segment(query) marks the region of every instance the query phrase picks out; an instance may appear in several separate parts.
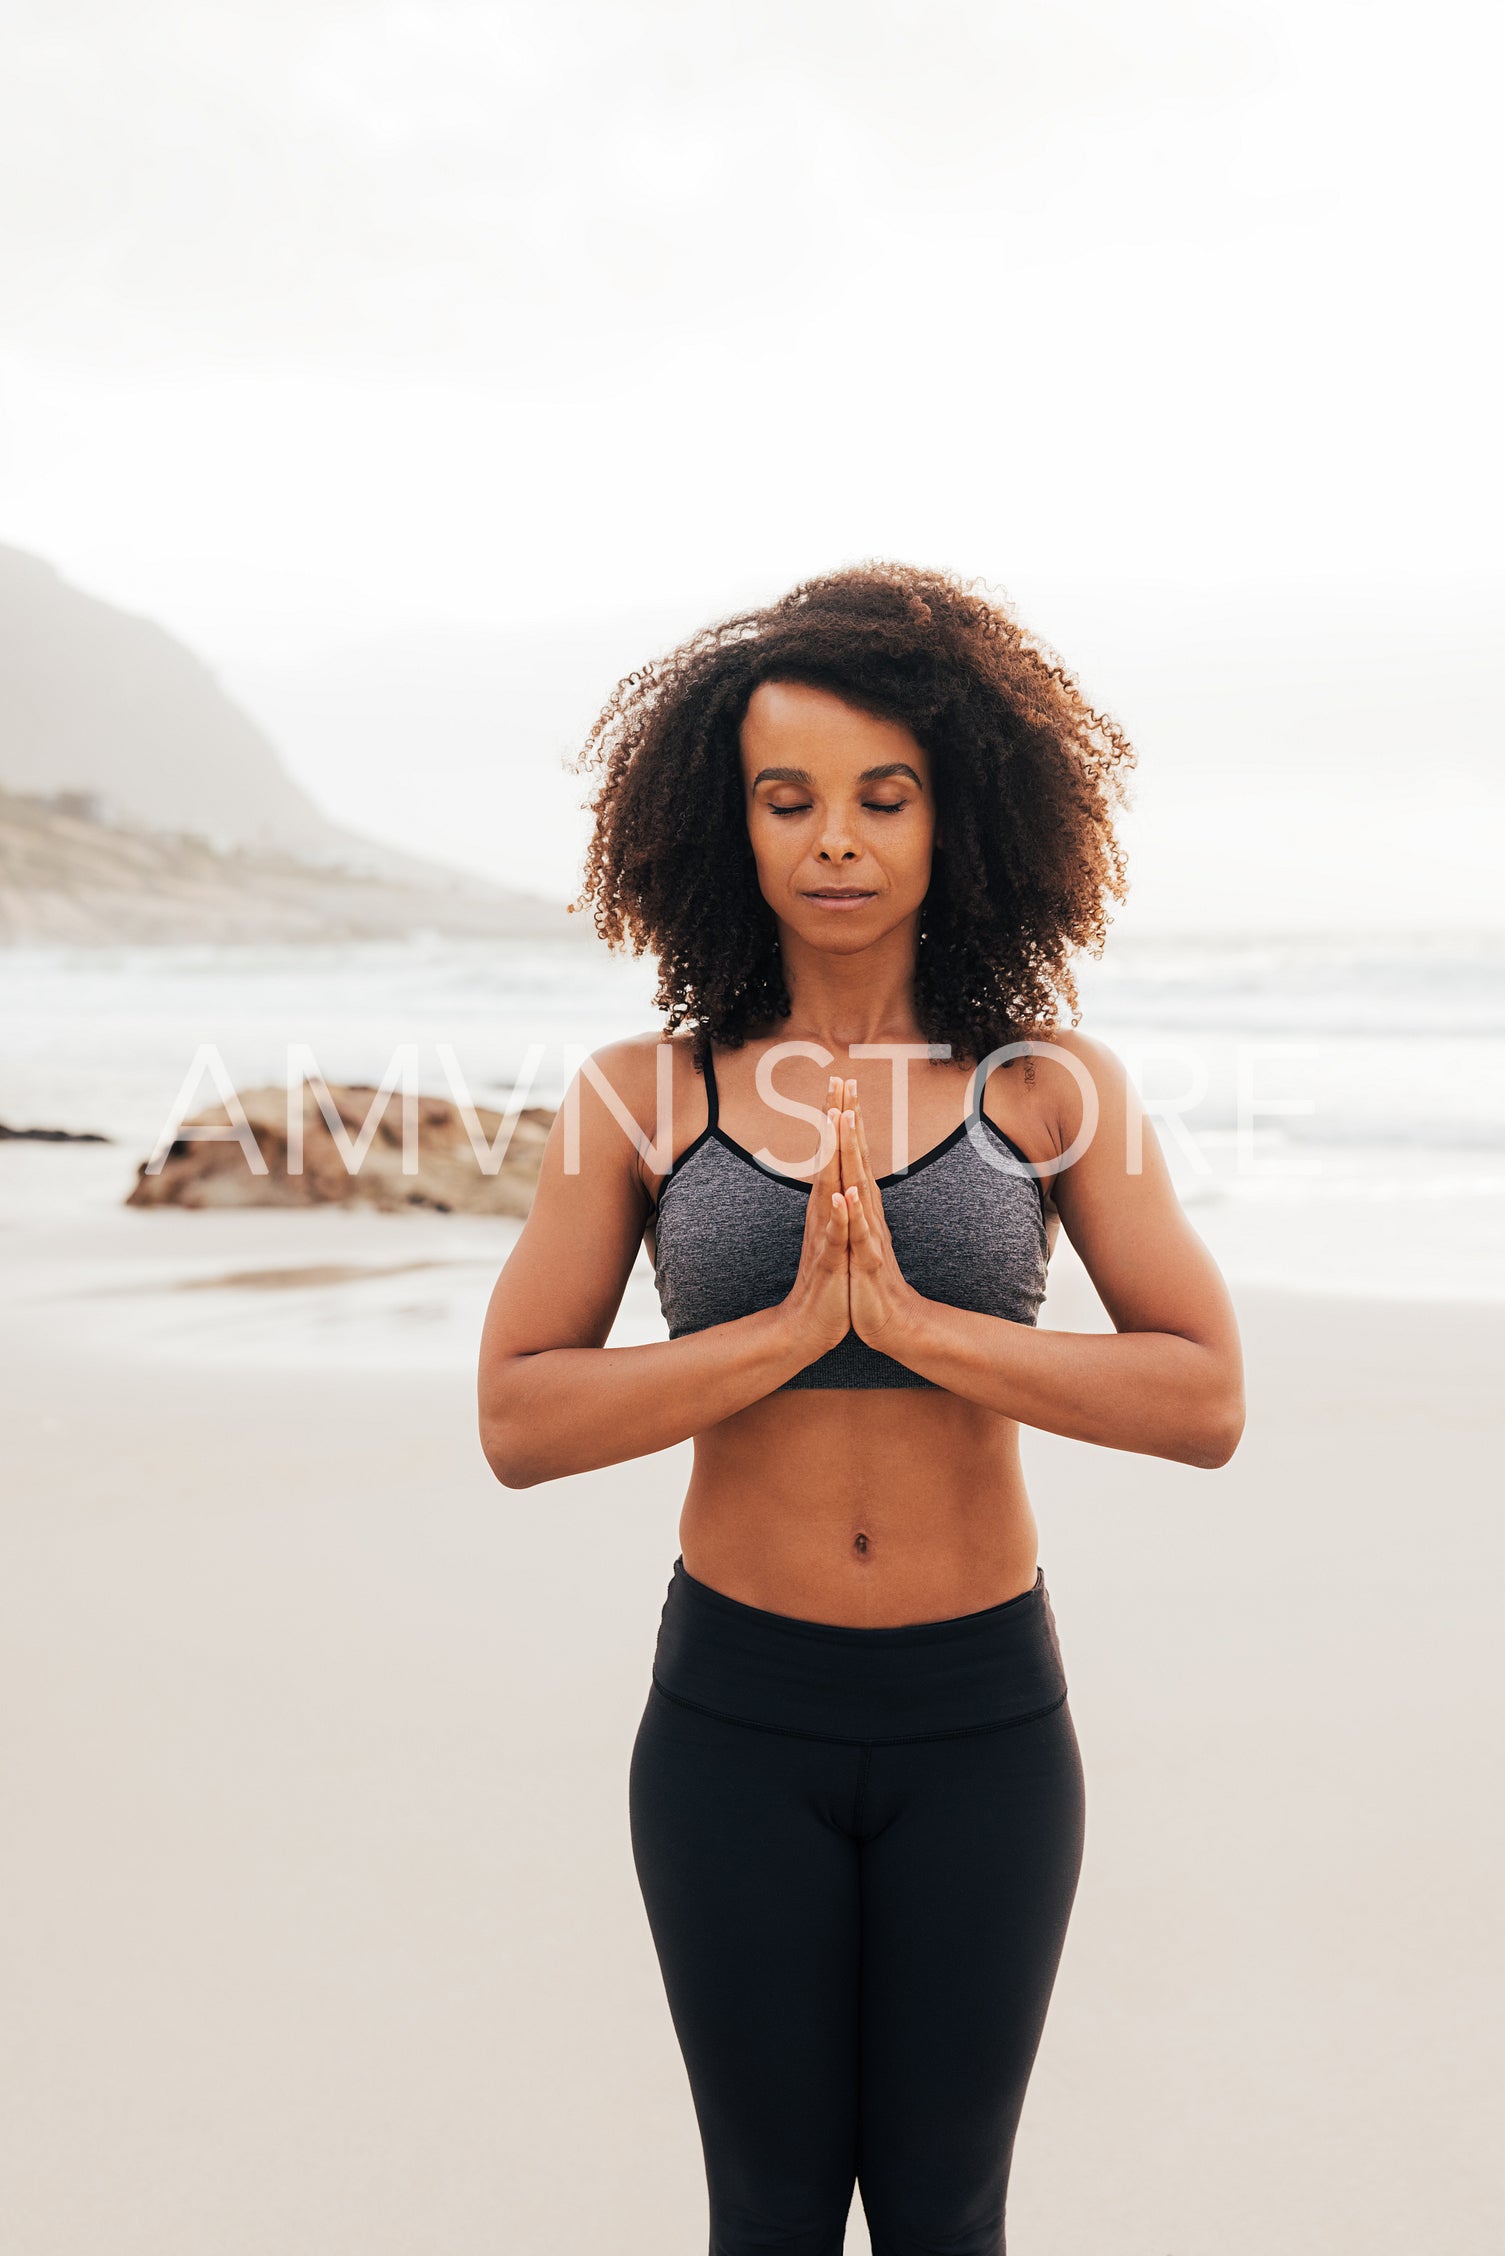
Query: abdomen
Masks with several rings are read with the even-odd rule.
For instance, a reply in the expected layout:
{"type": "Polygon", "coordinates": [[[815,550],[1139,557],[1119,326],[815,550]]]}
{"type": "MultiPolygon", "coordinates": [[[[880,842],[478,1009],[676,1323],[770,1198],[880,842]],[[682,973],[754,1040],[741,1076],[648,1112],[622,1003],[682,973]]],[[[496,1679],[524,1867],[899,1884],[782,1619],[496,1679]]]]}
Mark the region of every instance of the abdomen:
{"type": "Polygon", "coordinates": [[[1031,1587],[1036,1569],[1037,1536],[1019,1462],[1017,1424],[941,1390],[780,1390],[698,1437],[679,1533],[688,1573],[745,1604],[803,1619],[873,1627],[950,1618],[1003,1602],[1031,1587]]]}

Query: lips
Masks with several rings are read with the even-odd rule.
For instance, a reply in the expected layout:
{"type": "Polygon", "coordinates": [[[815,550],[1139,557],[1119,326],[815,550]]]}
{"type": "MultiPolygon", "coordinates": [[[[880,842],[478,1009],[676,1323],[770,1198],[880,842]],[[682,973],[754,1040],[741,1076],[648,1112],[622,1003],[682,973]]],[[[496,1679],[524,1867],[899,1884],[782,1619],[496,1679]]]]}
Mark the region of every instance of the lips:
{"type": "Polygon", "coordinates": [[[876,891],[869,889],[845,888],[847,889],[829,888],[805,892],[804,898],[829,906],[853,905],[876,898],[876,891]]]}

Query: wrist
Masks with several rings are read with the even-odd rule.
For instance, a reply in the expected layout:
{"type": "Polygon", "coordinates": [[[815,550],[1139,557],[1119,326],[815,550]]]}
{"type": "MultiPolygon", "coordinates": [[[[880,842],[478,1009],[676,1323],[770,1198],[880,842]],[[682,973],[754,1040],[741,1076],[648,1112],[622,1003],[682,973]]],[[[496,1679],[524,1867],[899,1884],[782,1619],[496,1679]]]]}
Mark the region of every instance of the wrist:
{"type": "Polygon", "coordinates": [[[829,1321],[821,1320],[819,1313],[806,1302],[787,1300],[762,1313],[770,1352],[779,1360],[788,1362],[792,1371],[802,1369],[834,1345],[829,1321]]]}
{"type": "Polygon", "coordinates": [[[905,1282],[886,1303],[880,1322],[861,1331],[866,1343],[896,1360],[907,1361],[909,1355],[921,1348],[928,1334],[929,1322],[936,1305],[905,1282]]]}

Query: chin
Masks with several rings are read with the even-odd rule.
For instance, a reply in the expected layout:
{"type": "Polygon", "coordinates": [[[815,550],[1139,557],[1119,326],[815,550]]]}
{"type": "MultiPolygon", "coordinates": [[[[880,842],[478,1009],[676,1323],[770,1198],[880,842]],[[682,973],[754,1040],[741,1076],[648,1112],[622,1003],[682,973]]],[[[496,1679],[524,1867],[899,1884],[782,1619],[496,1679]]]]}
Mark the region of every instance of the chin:
{"type": "Polygon", "coordinates": [[[820,952],[844,956],[862,952],[884,938],[893,928],[892,921],[881,922],[871,915],[850,913],[833,916],[818,916],[794,927],[803,941],[820,952]]]}

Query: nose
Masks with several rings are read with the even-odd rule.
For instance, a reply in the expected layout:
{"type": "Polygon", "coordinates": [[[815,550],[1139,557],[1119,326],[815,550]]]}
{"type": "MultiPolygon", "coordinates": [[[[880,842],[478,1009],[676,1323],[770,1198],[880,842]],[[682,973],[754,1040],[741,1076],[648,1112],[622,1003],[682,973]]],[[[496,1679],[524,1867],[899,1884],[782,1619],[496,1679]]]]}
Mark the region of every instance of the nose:
{"type": "Polygon", "coordinates": [[[836,864],[858,859],[861,849],[851,840],[833,811],[825,830],[815,850],[816,858],[827,864],[836,864]]]}

